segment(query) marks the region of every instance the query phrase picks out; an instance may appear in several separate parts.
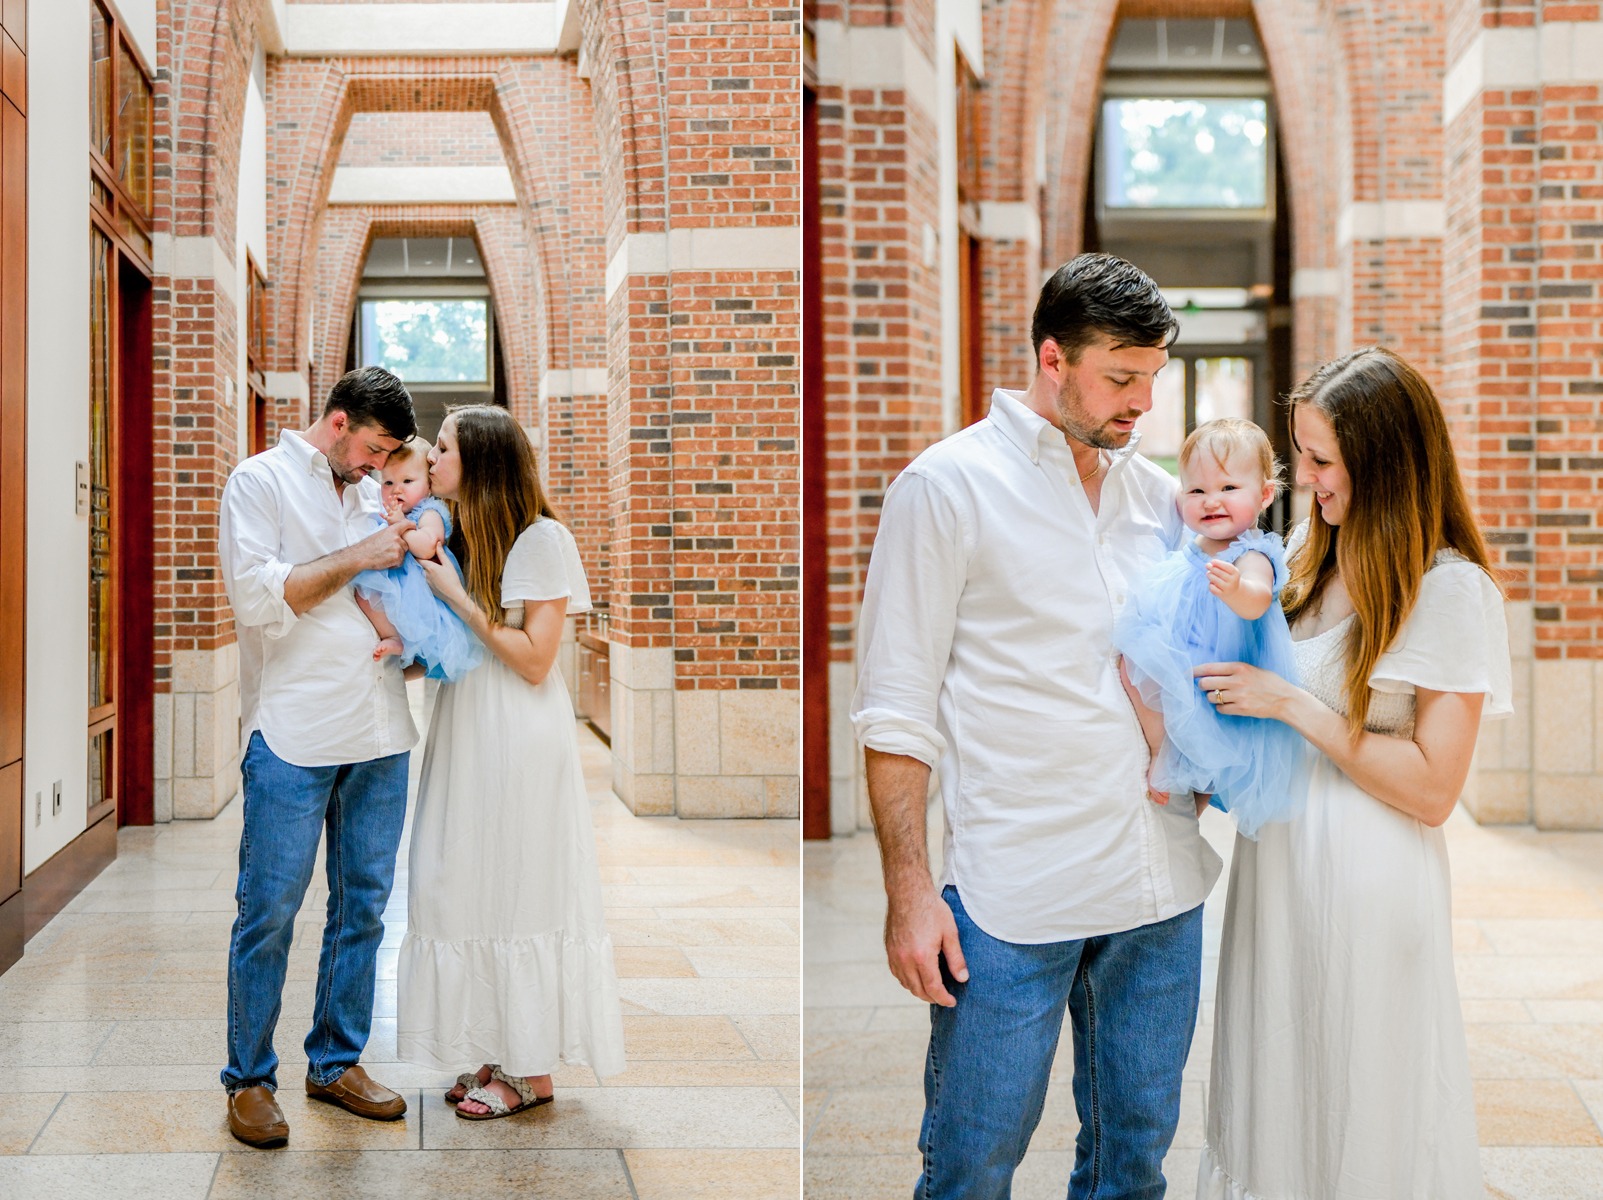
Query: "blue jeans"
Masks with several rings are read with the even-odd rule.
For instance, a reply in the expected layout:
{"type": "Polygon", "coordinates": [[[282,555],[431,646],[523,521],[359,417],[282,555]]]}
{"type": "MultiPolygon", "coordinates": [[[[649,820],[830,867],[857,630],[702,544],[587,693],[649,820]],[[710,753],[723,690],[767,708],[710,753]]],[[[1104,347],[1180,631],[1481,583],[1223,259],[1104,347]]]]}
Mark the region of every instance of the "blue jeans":
{"type": "Polygon", "coordinates": [[[273,1044],[296,917],[311,879],[321,834],[327,832],[326,870],[329,894],[311,1030],[305,1042],[309,1079],[327,1085],[359,1060],[371,1029],[377,953],[384,931],[382,916],[390,895],[407,800],[408,752],[350,765],[308,768],[292,765],[274,755],[258,731],[252,735],[243,760],[244,819],[228,973],[228,1064],[220,1079],[230,1092],[262,1084],[275,1089],[278,1059],[273,1044]]]}
{"type": "Polygon", "coordinates": [[[965,985],[942,970],[956,1007],[931,1006],[932,1026],[925,1076],[926,1107],[919,1142],[924,1161],[915,1200],[1008,1200],[1013,1176],[1041,1116],[1066,1005],[1073,1025],[1074,1061],[1073,1091],[1080,1122],[1069,1200],[1162,1200],[1166,1186],[1161,1166],[1178,1124],[1182,1072],[1192,1040],[1200,992],[1202,907],[1146,927],[1086,939],[1036,945],[1006,943],[983,932],[969,918],[954,887],[946,887],[942,897],[952,910],[970,977],[965,985]]]}

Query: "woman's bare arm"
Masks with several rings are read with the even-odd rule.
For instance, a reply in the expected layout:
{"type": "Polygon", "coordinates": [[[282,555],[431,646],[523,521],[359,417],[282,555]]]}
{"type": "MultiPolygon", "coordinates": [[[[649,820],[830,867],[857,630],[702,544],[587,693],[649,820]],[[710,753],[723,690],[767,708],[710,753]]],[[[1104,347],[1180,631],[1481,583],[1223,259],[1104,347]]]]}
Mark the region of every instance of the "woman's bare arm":
{"type": "Polygon", "coordinates": [[[1411,739],[1364,731],[1355,739],[1350,737],[1345,717],[1329,708],[1311,694],[1268,671],[1237,662],[1200,667],[1199,685],[1212,695],[1218,691],[1221,711],[1228,714],[1274,718],[1292,726],[1368,794],[1430,826],[1439,826],[1448,818],[1463,789],[1472,759],[1485,695],[1417,689],[1415,727],[1411,739]]]}
{"type": "Polygon", "coordinates": [[[566,597],[549,600],[524,602],[524,629],[492,624],[483,612],[468,596],[460,578],[451,566],[428,560],[419,560],[431,587],[494,655],[529,683],[537,685],[543,681],[553,665],[561,638],[568,601],[566,597]]]}

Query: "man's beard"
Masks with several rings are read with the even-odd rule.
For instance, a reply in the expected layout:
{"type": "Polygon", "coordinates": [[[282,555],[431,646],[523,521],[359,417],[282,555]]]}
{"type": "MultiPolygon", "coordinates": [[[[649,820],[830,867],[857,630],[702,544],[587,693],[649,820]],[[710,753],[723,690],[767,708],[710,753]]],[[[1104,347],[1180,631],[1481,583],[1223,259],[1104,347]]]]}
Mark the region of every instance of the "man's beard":
{"type": "Polygon", "coordinates": [[[1097,424],[1085,409],[1082,396],[1072,378],[1066,373],[1056,397],[1057,427],[1071,439],[1096,449],[1115,450],[1123,448],[1129,441],[1134,431],[1123,433],[1110,428],[1112,419],[1137,419],[1140,414],[1133,411],[1097,424]]]}
{"type": "Polygon", "coordinates": [[[346,457],[347,442],[345,438],[339,438],[327,456],[331,471],[337,479],[346,484],[359,484],[368,477],[369,471],[364,467],[354,467],[346,457]]]}

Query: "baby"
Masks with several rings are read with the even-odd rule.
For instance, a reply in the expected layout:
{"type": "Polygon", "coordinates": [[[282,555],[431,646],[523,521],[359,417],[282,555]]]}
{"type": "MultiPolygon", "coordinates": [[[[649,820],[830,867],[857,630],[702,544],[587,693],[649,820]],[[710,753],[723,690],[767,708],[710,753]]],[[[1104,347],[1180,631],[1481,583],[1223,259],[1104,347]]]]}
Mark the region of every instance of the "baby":
{"type": "Polygon", "coordinates": [[[447,505],[430,495],[426,440],[414,437],[391,453],[382,472],[383,520],[395,525],[409,519],[417,526],[404,536],[410,555],[399,566],[386,571],[364,571],[355,578],[356,600],[380,637],[372,653],[375,660],[391,655],[403,656],[403,665],[417,660],[428,665],[428,677],[452,681],[482,661],[482,648],[467,626],[431,590],[418,560],[433,560],[457,565],[446,544],[452,530],[447,505]]]}
{"type": "Polygon", "coordinates": [[[1200,425],[1185,441],[1180,456],[1179,516],[1194,536],[1142,578],[1115,624],[1114,641],[1123,656],[1122,676],[1153,755],[1148,782],[1163,802],[1171,792],[1212,794],[1214,803],[1232,814],[1241,832],[1252,838],[1264,822],[1288,818],[1298,805],[1293,776],[1301,754],[1301,737],[1289,726],[1273,720],[1221,714],[1198,689],[1193,669],[1205,663],[1244,661],[1295,679],[1291,634],[1276,599],[1286,577],[1283,546],[1277,536],[1257,528],[1259,519],[1282,487],[1269,439],[1257,425],[1241,419],[1220,419],[1200,425]]]}

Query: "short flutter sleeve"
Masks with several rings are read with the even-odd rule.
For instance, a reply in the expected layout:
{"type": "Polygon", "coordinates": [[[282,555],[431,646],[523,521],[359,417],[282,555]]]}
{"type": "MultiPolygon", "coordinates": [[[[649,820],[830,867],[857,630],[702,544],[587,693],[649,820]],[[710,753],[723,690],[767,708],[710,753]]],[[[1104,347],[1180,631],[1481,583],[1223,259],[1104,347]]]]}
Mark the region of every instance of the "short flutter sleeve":
{"type": "Polygon", "coordinates": [[[1257,528],[1252,528],[1239,535],[1224,552],[1216,556],[1218,560],[1233,563],[1245,554],[1251,552],[1259,553],[1269,561],[1272,571],[1271,595],[1277,599],[1287,579],[1286,556],[1285,547],[1277,534],[1257,528]]]}
{"type": "Polygon", "coordinates": [[[541,518],[519,535],[508,555],[501,579],[501,605],[506,609],[527,601],[539,601],[568,598],[567,614],[589,612],[592,606],[587,581],[573,536],[567,528],[554,519],[541,518]]]}
{"type": "Polygon", "coordinates": [[[1423,578],[1419,598],[1393,645],[1379,658],[1369,680],[1371,687],[1380,692],[1410,693],[1419,687],[1435,691],[1486,694],[1482,719],[1507,716],[1513,712],[1509,642],[1502,596],[1489,575],[1476,564],[1444,554],[1423,578]]]}
{"type": "Polygon", "coordinates": [[[452,535],[453,525],[449,510],[445,503],[432,495],[423,499],[414,510],[406,514],[411,521],[418,522],[425,513],[432,512],[439,516],[444,524],[444,537],[448,538],[452,535]]]}

